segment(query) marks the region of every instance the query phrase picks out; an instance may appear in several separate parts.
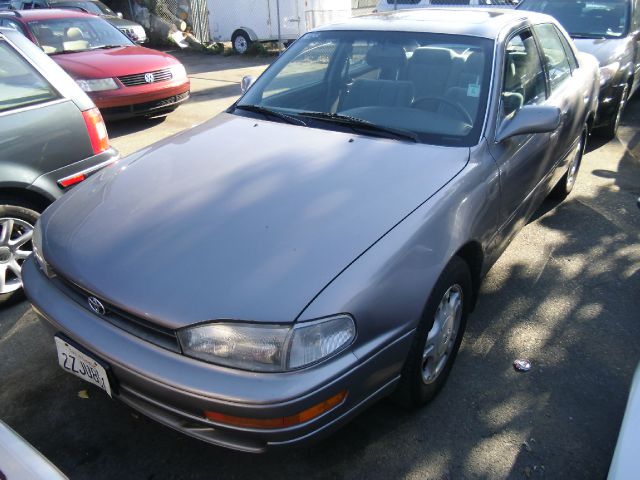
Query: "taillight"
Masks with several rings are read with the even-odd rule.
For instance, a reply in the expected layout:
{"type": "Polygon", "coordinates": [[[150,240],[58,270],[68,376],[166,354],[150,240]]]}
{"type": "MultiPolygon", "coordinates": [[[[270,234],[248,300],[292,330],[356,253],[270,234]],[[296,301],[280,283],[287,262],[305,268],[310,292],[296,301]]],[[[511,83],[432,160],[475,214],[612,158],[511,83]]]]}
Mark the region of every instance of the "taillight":
{"type": "Polygon", "coordinates": [[[94,108],[83,112],[82,112],[88,131],[94,155],[96,155],[103,152],[109,148],[109,141],[106,126],[98,108],[94,108]]]}

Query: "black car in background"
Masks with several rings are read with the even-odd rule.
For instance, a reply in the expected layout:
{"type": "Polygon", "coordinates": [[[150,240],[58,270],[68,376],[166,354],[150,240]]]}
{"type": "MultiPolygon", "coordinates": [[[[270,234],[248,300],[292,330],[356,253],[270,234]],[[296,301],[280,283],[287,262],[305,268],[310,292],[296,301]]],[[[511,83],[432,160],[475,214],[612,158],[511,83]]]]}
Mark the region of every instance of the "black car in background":
{"type": "Polygon", "coordinates": [[[0,28],[0,304],[4,304],[21,292],[21,266],[25,258],[32,253],[31,237],[34,225],[40,213],[67,190],[102,168],[118,160],[118,152],[110,147],[106,128],[100,113],[94,104],[75,82],[51,59],[23,35],[12,29],[0,28]]]}
{"type": "Polygon", "coordinates": [[[601,76],[598,113],[595,127],[604,138],[613,138],[616,134],[621,115],[628,100],[638,87],[640,80],[640,10],[637,0],[523,0],[516,8],[549,14],[557,19],[573,39],[579,50],[593,55],[599,60],[601,76]]]}

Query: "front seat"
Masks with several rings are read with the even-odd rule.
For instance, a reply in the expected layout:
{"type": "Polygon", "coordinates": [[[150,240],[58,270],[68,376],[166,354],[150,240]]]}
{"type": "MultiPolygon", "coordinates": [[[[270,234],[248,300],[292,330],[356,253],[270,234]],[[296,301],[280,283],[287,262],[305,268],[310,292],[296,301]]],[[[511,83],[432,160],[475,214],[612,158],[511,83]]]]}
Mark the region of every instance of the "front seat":
{"type": "Polygon", "coordinates": [[[413,85],[416,99],[423,97],[440,96],[444,95],[448,85],[453,63],[451,51],[445,48],[431,47],[420,47],[415,50],[408,64],[407,71],[407,78],[413,85]]]}
{"type": "Polygon", "coordinates": [[[65,51],[87,50],[89,46],[89,42],[85,40],[82,31],[76,27],[72,27],[66,30],[65,39],[63,43],[63,47],[65,51]]]}
{"type": "Polygon", "coordinates": [[[410,107],[413,97],[413,87],[410,81],[396,80],[403,73],[407,63],[406,53],[403,48],[397,45],[375,45],[366,54],[366,63],[374,69],[379,69],[378,79],[357,79],[349,87],[339,108],[340,111],[356,108],[373,106],[380,107],[410,107]]]}

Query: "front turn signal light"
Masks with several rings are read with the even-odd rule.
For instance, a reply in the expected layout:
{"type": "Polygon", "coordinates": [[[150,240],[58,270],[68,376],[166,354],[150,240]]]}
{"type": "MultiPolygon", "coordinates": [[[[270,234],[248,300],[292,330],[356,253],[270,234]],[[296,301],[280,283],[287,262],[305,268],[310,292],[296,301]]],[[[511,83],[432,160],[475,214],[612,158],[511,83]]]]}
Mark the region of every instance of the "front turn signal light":
{"type": "Polygon", "coordinates": [[[219,412],[205,411],[205,417],[210,420],[231,426],[270,429],[288,427],[301,424],[313,419],[329,411],[343,403],[347,395],[347,391],[345,390],[320,403],[298,413],[290,416],[270,419],[250,418],[228,415],[219,412]]]}

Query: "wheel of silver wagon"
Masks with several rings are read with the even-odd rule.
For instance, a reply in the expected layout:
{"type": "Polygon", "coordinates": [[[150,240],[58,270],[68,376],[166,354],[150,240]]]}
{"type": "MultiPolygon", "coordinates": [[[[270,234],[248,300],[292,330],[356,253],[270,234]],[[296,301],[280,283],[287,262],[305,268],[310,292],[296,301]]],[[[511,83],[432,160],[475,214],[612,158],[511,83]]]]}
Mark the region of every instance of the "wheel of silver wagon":
{"type": "Polygon", "coordinates": [[[35,223],[39,216],[38,212],[25,207],[5,204],[0,206],[0,305],[5,304],[22,293],[22,278],[21,271],[24,260],[31,254],[33,249],[31,240],[35,223]]]}

